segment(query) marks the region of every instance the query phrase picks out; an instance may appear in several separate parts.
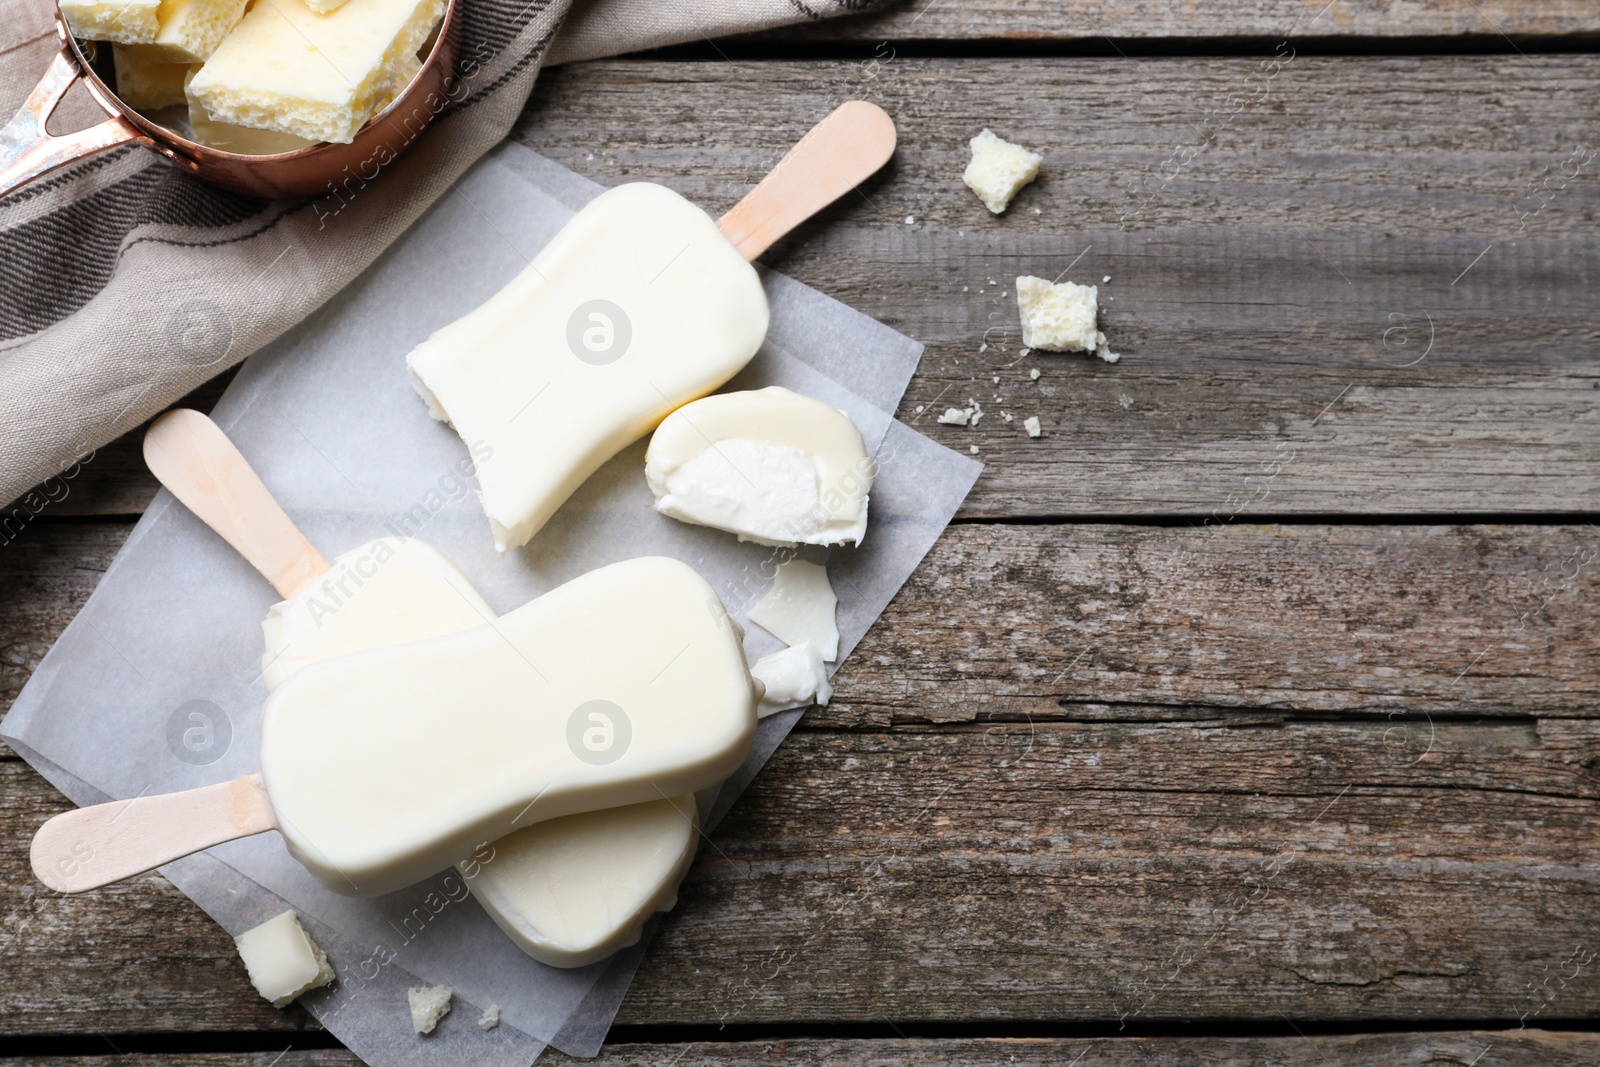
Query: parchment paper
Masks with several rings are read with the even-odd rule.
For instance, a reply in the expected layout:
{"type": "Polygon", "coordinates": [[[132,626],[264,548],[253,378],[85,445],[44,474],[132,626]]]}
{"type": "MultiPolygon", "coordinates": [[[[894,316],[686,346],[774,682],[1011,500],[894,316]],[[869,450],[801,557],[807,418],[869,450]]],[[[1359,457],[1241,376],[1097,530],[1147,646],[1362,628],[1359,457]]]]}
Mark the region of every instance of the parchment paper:
{"type": "MultiPolygon", "coordinates": [[[[780,553],[656,514],[642,475],[644,441],[626,450],[589,480],[527,548],[499,558],[462,468],[467,451],[451,429],[430,419],[402,368],[404,354],[430,331],[470,310],[512,276],[599,186],[518,145],[505,145],[484,159],[367,273],[302,325],[248,361],[213,413],[310,540],[328,557],[378,536],[403,532],[424,538],[456,562],[501,613],[595,567],[645,554],[673,555],[697,568],[740,621],[769,585],[780,553]]],[[[86,606],[45,658],[3,723],[3,737],[78,804],[192,788],[257,770],[257,716],[262,702],[260,621],[277,596],[246,562],[163,491],[136,527],[86,606]]],[[[376,900],[341,897],[318,884],[270,832],[170,864],[162,872],[234,935],[292,906],[333,961],[340,981],[301,1001],[354,1052],[378,1067],[444,1064],[528,1065],[548,1043],[576,1055],[595,1055],[648,942],[584,969],[547,968],[521,953],[483,913],[454,870],[376,900]],[[410,1030],[404,989],[422,982],[449,984],[457,994],[455,1013],[424,1039],[410,1030]],[[487,1034],[475,1027],[477,1009],[499,1003],[504,1022],[487,1034]]],[[[762,351],[728,389],[780,384],[840,406],[857,422],[878,460],[866,542],[826,556],[839,603],[842,662],[948,523],[982,467],[891,418],[922,346],[778,273],[765,272],[773,323],[762,351]]],[[[803,712],[793,710],[762,721],[752,756],[719,794],[700,798],[709,826],[723,815],[803,712]]],[[[752,661],[782,644],[751,624],[745,646],[752,661]]]]}

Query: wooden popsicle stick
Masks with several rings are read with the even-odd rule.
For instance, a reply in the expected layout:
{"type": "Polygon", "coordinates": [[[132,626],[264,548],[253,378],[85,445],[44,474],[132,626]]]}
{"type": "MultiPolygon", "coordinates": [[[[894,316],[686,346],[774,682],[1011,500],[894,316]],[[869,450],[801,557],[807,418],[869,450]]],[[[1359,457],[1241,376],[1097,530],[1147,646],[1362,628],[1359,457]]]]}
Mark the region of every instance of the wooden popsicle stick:
{"type": "Polygon", "coordinates": [[[33,838],[30,857],[34,874],[48,887],[64,893],[82,892],[128,878],[214,845],[276,828],[273,811],[257,776],[253,775],[178,793],[154,795],[84,807],[55,816],[42,825],[33,838]]]}
{"type": "Polygon", "coordinates": [[[164,487],[241,554],[287,599],[312,579],[328,571],[330,565],[287,516],[227,435],[202,412],[179,408],[165,413],[152,424],[144,437],[143,452],[146,463],[164,487]]]}
{"type": "Polygon", "coordinates": [[[782,236],[876,172],[892,155],[897,140],[894,124],[889,115],[869,101],[847,101],[818,123],[783,157],[767,176],[716,223],[747,261],[753,261],[782,236]]]}

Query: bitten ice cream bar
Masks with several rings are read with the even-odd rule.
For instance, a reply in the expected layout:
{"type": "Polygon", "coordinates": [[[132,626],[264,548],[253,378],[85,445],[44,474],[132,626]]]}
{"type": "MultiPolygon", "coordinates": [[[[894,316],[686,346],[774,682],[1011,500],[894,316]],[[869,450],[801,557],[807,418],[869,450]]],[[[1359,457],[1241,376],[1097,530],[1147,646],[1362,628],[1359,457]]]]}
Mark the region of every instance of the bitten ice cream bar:
{"type": "Polygon", "coordinates": [[[660,423],[670,412],[724,384],[753,358],[767,332],[769,309],[760,280],[749,262],[785,233],[875,172],[894,150],[893,121],[876,105],[852,100],[818,123],[747,196],[717,222],[672,190],[650,183],[625,184],[603,193],[578,212],[521,273],[475,311],[433,333],[406,357],[414,385],[435,418],[450,424],[469,445],[487,444],[491,453],[478,467],[480,495],[499,552],[525,544],[584,480],[609,458],[660,423]]]}
{"type": "Polygon", "coordinates": [[[452,425],[465,441],[491,445],[491,455],[477,466],[482,499],[499,552],[525,544],[582,482],[615,453],[650,430],[673,409],[714,389],[736,374],[758,350],[768,326],[768,304],[757,274],[703,210],[663,186],[637,182],[604,192],[577,214],[518,276],[471,314],[437,331],[407,356],[414,384],[435,417],[452,425]]]}

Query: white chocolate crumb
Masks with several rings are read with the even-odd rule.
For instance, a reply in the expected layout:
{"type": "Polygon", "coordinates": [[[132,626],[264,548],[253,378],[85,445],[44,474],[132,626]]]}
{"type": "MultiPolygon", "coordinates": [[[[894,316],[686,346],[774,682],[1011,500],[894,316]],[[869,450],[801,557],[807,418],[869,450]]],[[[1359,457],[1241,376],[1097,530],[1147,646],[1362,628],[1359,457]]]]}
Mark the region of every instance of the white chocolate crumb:
{"type": "Polygon", "coordinates": [[[1036,381],[1040,378],[1040,372],[1038,368],[1032,368],[1030,371],[1030,379],[1036,381]]]}
{"type": "Polygon", "coordinates": [[[1002,213],[1020,189],[1036,178],[1042,157],[1020,145],[1005,141],[986,128],[969,141],[972,157],[963,174],[963,180],[993,214],[1002,213]]]}
{"type": "Polygon", "coordinates": [[[1097,331],[1097,288],[1069,282],[1053,283],[1045,279],[1032,276],[1020,276],[1017,280],[1017,302],[1024,343],[1027,347],[1058,351],[1093,351],[1105,338],[1097,331]]]}
{"type": "Polygon", "coordinates": [[[486,1031],[491,1030],[498,1026],[500,1022],[501,1010],[498,1004],[492,1004],[482,1012],[477,1024],[480,1029],[486,1031]]]}
{"type": "Polygon", "coordinates": [[[415,1032],[420,1035],[431,1033],[442,1018],[450,1012],[452,992],[449,986],[439,985],[408,989],[408,998],[411,1017],[415,1032]]]}
{"type": "Polygon", "coordinates": [[[1024,421],[1024,427],[1029,437],[1036,438],[1041,437],[1041,425],[1038,416],[1029,416],[1024,421]]]}

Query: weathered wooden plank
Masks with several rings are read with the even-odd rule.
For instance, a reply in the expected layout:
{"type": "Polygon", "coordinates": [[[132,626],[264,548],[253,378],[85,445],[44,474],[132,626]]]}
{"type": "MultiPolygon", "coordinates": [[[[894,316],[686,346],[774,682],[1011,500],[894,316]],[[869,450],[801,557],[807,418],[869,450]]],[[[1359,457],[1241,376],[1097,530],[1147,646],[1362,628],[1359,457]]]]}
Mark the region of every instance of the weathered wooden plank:
{"type": "Polygon", "coordinates": [[[901,146],[890,170],[777,249],[768,262],[930,344],[900,414],[956,448],[977,445],[989,467],[968,502],[967,516],[1572,510],[1594,508],[1600,495],[1593,353],[1600,340],[1588,296],[1600,280],[1599,185],[1588,122],[1600,95],[1600,56],[1293,58],[1274,68],[1259,59],[898,60],[870,69],[853,63],[597,63],[548,73],[515,136],[600,181],[660,180],[721,211],[816,117],[847,95],[877,99],[897,117],[901,146]],[[1039,354],[1021,360],[1011,280],[1022,272],[1100,284],[1106,332],[1125,358],[1114,367],[1088,357],[1039,354]],[[989,125],[1046,153],[1045,174],[995,219],[961,184],[967,137],[989,125]],[[936,413],[974,398],[988,413],[977,429],[932,425],[936,413]],[[1046,436],[1026,439],[1020,418],[1040,415],[1046,436]],[[651,122],[636,120],[641,91],[654,100],[651,122]]]}
{"type": "Polygon", "coordinates": [[[71,804],[22,762],[0,760],[0,865],[7,891],[0,898],[0,1002],[0,1034],[275,1031],[296,1032],[317,1025],[298,1005],[281,1012],[254,993],[230,937],[160,875],[151,874],[86,895],[65,896],[49,890],[31,876],[27,849],[33,833],[44,820],[71,804]]]}
{"type": "Polygon", "coordinates": [[[41,519],[0,548],[0,709],[8,709],[51,645],[84,604],[133,527],[131,522],[101,521],[70,524],[41,519]]]}
{"type": "Polygon", "coordinates": [[[986,3],[951,3],[938,0],[908,0],[857,16],[753,35],[748,39],[770,45],[794,42],[882,42],[923,41],[1031,43],[1097,41],[1109,38],[1134,42],[1230,38],[1357,38],[1585,35],[1600,27],[1594,6],[1575,2],[1544,2],[1533,0],[1478,4],[1460,0],[1438,0],[1403,4],[1388,0],[1337,0],[1330,4],[1284,0],[1252,0],[1246,3],[1198,2],[1177,5],[1146,1],[1119,3],[1109,0],[1063,3],[1058,0],[996,0],[986,3]]]}
{"type": "MultiPolygon", "coordinates": [[[[811,1039],[753,1042],[622,1044],[607,1046],[596,1060],[576,1060],[551,1051],[538,1062],[549,1067],[588,1063],[611,1067],[654,1067],[673,1063],[727,1065],[783,1064],[792,1067],[843,1065],[850,1067],[926,1067],[956,1063],[976,1065],[1058,1065],[1081,1061],[1101,1067],[1143,1067],[1154,1062],[1175,1067],[1299,1067],[1310,1063],[1327,1062],[1349,1067],[1465,1067],[1487,1050],[1493,1054],[1480,1062],[1503,1067],[1581,1067],[1600,1059],[1600,1034],[1530,1031],[1444,1032],[1299,1037],[952,1039],[829,1040],[811,1039]]],[[[153,1055],[135,1054],[118,1058],[119,1067],[205,1067],[215,1064],[243,1067],[350,1067],[361,1062],[344,1050],[289,1051],[285,1053],[153,1055]]],[[[36,1067],[98,1067],[104,1058],[43,1057],[8,1062],[36,1067]]]]}
{"type": "Polygon", "coordinates": [[[1600,642],[1594,627],[1595,594],[1600,588],[1600,532],[1589,526],[1225,526],[1178,528],[1032,526],[963,526],[948,531],[841,672],[850,697],[812,718],[817,725],[878,726],[894,721],[1226,716],[1242,710],[1276,708],[1277,718],[1365,712],[1377,728],[1407,724],[1413,746],[1431,736],[1432,717],[1591,715],[1600,707],[1600,642]]]}
{"type": "MultiPolygon", "coordinates": [[[[902,50],[1018,51],[1111,54],[1211,45],[1238,48],[1241,44],[1314,39],[1325,47],[1379,45],[1403,38],[1434,45],[1469,44],[1510,50],[1506,37],[1585,40],[1600,26],[1593,7],[1571,0],[1552,2],[1525,0],[1479,5],[1469,0],[1433,0],[1402,4],[1387,0],[1248,0],[1244,3],[1192,2],[1179,5],[1145,2],[1032,0],[953,3],[937,0],[889,0],[864,13],[730,38],[721,36],[738,20],[731,17],[701,23],[686,35],[684,54],[726,59],[789,54],[858,54],[880,62],[902,50]]],[[[590,0],[575,6],[552,52],[551,63],[603,57],[615,51],[619,0],[590,0]]]]}
{"type": "MultiPolygon", "coordinates": [[[[930,344],[900,415],[957,449],[977,445],[988,467],[963,512],[971,518],[1052,515],[1559,512],[1594,509],[1600,501],[1600,447],[1593,354],[1600,342],[1590,296],[1600,281],[1600,166],[1590,121],[1600,98],[1600,55],[1293,58],[1264,70],[1265,59],[896,60],[870,68],[849,62],[605,62],[546,72],[515,136],[602,183],[659,179],[718,212],[731,204],[813,120],[847,95],[877,99],[898,117],[901,149],[889,170],[769,254],[766,261],[930,344]],[[1125,358],[1115,367],[1086,356],[1020,355],[1013,277],[1061,275],[1101,285],[1104,327],[1125,358]],[[968,136],[988,125],[1046,152],[1045,174],[995,219],[960,183],[968,136]],[[935,415],[973,398],[987,413],[976,429],[936,425],[935,415]],[[1046,436],[1024,437],[1024,416],[1039,415],[1046,436]]],[[[133,513],[154,493],[130,442],[105,450],[52,514],[133,513]]]]}
{"type": "MultiPolygon", "coordinates": [[[[1591,294],[1600,279],[1600,190],[1590,118],[1600,100],[1600,56],[1440,56],[1407,59],[1293,58],[1270,75],[1256,59],[897,60],[869,71],[849,62],[606,62],[548,72],[515,137],[604,183],[659,178],[717,212],[730,205],[812,121],[844,96],[870,96],[898,115],[902,144],[890,171],[767,256],[771,264],[931,344],[900,414],[956,449],[976,445],[989,466],[962,513],[976,518],[1044,515],[1566,512],[1600,503],[1600,457],[1591,294]],[[1117,366],[1069,354],[1020,358],[1013,277],[1061,275],[1101,285],[1105,329],[1125,357],[1117,366]],[[1004,217],[992,217],[960,183],[969,134],[989,124],[1046,152],[1045,172],[1004,217]],[[988,413],[976,429],[936,425],[934,415],[974,398],[988,413]],[[1021,434],[1027,413],[1042,418],[1045,438],[1021,434]],[[655,108],[650,122],[637,122],[645,87],[655,108]]],[[[129,514],[155,493],[128,441],[95,460],[52,514],[129,514]]]]}
{"type": "MultiPolygon", "coordinates": [[[[1590,953],[1598,876],[1591,865],[1593,801],[1458,788],[1394,788],[1364,784],[1396,761],[1381,745],[1352,743],[1341,767],[1284,744],[1254,770],[1214,786],[1190,746],[1175,746],[1169,758],[1132,759],[1138,777],[1105,771],[1090,730],[1016,727],[1007,745],[990,733],[839,738],[813,733],[796,734],[738,809],[686,886],[683,903],[648,959],[621,1018],[626,1021],[826,1019],[1231,1018],[1514,1017],[1534,1007],[1527,993],[1564,964],[1570,977],[1590,953]],[[1285,795],[1272,793],[1279,773],[1300,779],[1285,795]]],[[[1556,999],[1563,1014],[1582,1018],[1600,1008],[1600,983],[1571,981],[1556,999]]]]}
{"type": "MultiPolygon", "coordinates": [[[[1262,724],[1318,716],[1363,716],[1372,728],[1420,746],[1449,720],[1464,718],[1588,717],[1600,710],[1600,642],[1592,608],[1600,585],[1600,533],[1587,526],[1254,526],[1190,527],[962,525],[948,530],[839,675],[840,698],[806,720],[818,728],[878,728],[893,723],[1251,717],[1262,724]]],[[[44,523],[0,553],[0,706],[8,706],[43,653],[85,600],[131,527],[119,522],[44,523]]]]}
{"type": "MultiPolygon", "coordinates": [[[[1354,730],[1345,744],[1302,745],[1292,732],[1268,742],[1236,730],[1120,724],[1027,724],[871,735],[800,731],[788,741],[700,856],[618,1019],[650,1024],[1031,1020],[1302,1019],[1576,1019],[1600,1012],[1594,919],[1600,876],[1593,866],[1595,799],[1529,789],[1521,771],[1543,738],[1493,725],[1460,728],[1462,759],[1442,750],[1411,777],[1394,748],[1354,730]]],[[[27,835],[65,803],[22,763],[0,763],[0,887],[9,906],[0,1023],[10,1033],[281,1029],[295,1024],[254,999],[222,933],[155,876],[82,897],[57,897],[34,886],[25,863],[27,835]]],[[[1600,751],[1600,726],[1564,723],[1591,755],[1600,751]]]]}
{"type": "MultiPolygon", "coordinates": [[[[838,677],[834,706],[811,713],[706,851],[624,1011],[623,1022],[650,1023],[1023,1019],[1339,1018],[1582,1018],[1600,1009],[1600,986],[1577,960],[1595,941],[1594,803],[1600,796],[1600,724],[1583,718],[1594,708],[1594,535],[1587,527],[967,527],[952,528],[838,677]]],[[[0,1024],[10,1033],[297,1029],[305,1020],[263,1006],[239,973],[229,940],[157,876],[77,899],[48,895],[27,874],[27,837],[66,802],[15,761],[0,764],[0,899],[9,900],[0,948],[0,1024]]],[[[107,566],[128,524],[44,522],[0,555],[0,637],[8,699],[107,566]]]]}

